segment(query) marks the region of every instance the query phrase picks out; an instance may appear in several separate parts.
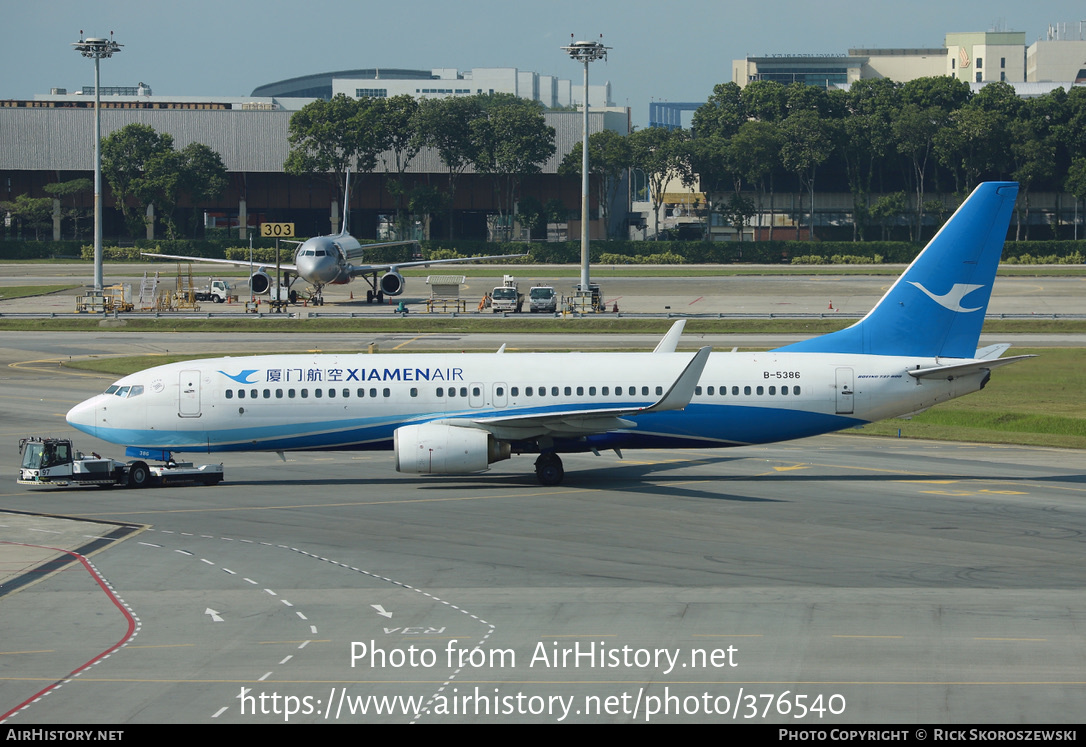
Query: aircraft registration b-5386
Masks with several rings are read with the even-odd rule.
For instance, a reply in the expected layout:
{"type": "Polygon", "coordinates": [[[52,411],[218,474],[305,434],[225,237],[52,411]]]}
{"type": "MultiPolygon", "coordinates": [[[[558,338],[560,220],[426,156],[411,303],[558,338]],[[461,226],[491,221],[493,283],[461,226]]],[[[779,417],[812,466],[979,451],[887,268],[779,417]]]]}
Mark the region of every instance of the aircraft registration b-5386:
{"type": "MultiPolygon", "coordinates": [[[[312,285],[314,289],[313,304],[323,305],[322,288],[329,284],[345,284],[360,276],[371,286],[366,295],[367,303],[383,302],[385,296],[396,296],[404,293],[405,279],[399,271],[404,268],[445,264],[461,264],[527,256],[523,254],[430,260],[420,260],[374,265],[354,265],[353,261],[360,260],[366,250],[418,243],[412,240],[361,245],[348,231],[349,210],[345,207],[342,230],[337,234],[314,237],[302,242],[295,252],[293,264],[280,264],[280,269],[312,285]]],[[[268,272],[275,264],[259,263],[248,281],[254,294],[261,295],[271,292],[274,282],[268,272]]],[[[254,262],[152,253],[142,253],[149,257],[229,265],[238,267],[251,266],[254,262]]],[[[349,204],[349,172],[345,187],[345,206],[349,204]]],[[[291,301],[297,297],[292,292],[291,301]]]]}
{"type": "Polygon", "coordinates": [[[67,413],[68,423],[94,436],[129,447],[128,455],[181,452],[332,450],[394,450],[397,471],[418,474],[471,474],[515,453],[536,453],[536,478],[547,486],[563,481],[561,453],[640,448],[729,447],[796,439],[913,413],[984,387],[995,368],[1030,356],[999,357],[1010,345],[977,346],[1018,187],[1008,182],[980,184],[864,319],[842,330],[761,353],[675,352],[684,322],[677,322],[652,353],[534,353],[414,354],[319,354],[216,358],[158,366],[123,378],[67,413]]]}

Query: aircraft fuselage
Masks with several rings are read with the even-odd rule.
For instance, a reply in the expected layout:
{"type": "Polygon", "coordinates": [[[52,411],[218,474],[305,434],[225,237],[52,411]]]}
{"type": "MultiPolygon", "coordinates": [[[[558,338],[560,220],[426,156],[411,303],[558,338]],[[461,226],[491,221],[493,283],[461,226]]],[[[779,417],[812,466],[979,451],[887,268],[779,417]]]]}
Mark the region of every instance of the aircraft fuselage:
{"type": "MultiPolygon", "coordinates": [[[[657,400],[691,359],[690,353],[539,353],[535,354],[385,355],[282,355],[217,359],[156,367],[121,379],[109,391],[77,406],[67,415],[71,425],[100,438],[125,445],[183,452],[390,449],[394,431],[401,426],[434,421],[495,418],[577,410],[648,406],[657,400]]],[[[595,448],[676,447],[722,447],[802,438],[919,410],[981,388],[987,372],[944,379],[914,379],[906,370],[935,365],[933,358],[759,352],[711,354],[693,399],[684,410],[648,413],[632,418],[632,427],[582,436],[551,425],[548,433],[498,433],[518,451],[534,451],[541,436],[552,438],[555,451],[582,451],[595,448]]]]}

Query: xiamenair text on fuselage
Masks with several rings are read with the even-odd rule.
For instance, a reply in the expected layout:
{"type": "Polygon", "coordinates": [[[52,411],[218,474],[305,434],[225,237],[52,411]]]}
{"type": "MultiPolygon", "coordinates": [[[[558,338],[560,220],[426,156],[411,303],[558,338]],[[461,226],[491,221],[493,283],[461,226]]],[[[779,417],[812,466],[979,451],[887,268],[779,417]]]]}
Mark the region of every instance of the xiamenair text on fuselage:
{"type": "Polygon", "coordinates": [[[676,352],[683,324],[680,320],[651,353],[589,353],[479,354],[391,355],[279,355],[210,359],[156,367],[125,377],[67,413],[70,424],[110,442],[165,452],[194,452],[393,449],[396,468],[404,473],[463,474],[479,472],[515,453],[536,453],[535,474],[543,484],[558,484],[564,476],[560,453],[638,448],[726,447],[801,438],[915,412],[983,388],[995,368],[1026,356],[999,358],[1008,345],[976,349],[1018,187],[1015,183],[984,183],[975,190],[867,316],[844,330],[761,353],[676,352]]]}

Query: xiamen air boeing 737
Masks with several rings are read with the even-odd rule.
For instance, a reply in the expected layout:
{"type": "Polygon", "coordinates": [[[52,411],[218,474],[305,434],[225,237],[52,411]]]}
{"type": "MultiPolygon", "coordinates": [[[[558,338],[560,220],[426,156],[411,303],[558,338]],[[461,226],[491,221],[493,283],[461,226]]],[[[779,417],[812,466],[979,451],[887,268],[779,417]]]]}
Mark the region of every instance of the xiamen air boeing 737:
{"type": "Polygon", "coordinates": [[[984,183],[966,200],[868,315],[848,328],[764,353],[675,352],[683,322],[677,323],[652,353],[503,353],[412,355],[322,354],[216,358],[159,366],[125,377],[68,412],[68,423],[93,436],[130,447],[128,454],[195,452],[327,450],[394,450],[396,470],[415,474],[470,474],[515,454],[534,453],[537,480],[549,486],[563,481],[562,453],[639,448],[712,448],[766,443],[812,436],[916,412],[985,387],[993,369],[1029,356],[999,358],[1009,345],[976,348],[1018,189],[1016,183],[984,183]]]}

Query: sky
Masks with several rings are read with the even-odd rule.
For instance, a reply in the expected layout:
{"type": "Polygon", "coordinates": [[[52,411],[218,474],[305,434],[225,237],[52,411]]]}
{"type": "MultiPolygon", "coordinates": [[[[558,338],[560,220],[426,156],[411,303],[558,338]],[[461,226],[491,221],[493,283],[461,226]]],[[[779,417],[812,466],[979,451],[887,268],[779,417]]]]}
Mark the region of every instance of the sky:
{"type": "Polygon", "coordinates": [[[80,36],[108,36],[111,29],[124,50],[102,64],[102,85],[150,85],[156,95],[248,96],[258,85],[307,74],[368,67],[440,68],[513,67],[581,82],[584,68],[559,49],[572,38],[594,40],[600,36],[611,49],[607,60],[591,64],[591,83],[610,80],[615,104],[631,107],[634,125],[646,125],[649,101],[706,101],[714,85],[730,80],[731,59],[774,54],[841,54],[858,47],[902,48],[942,46],[946,32],[1001,30],[1025,31],[1027,44],[1044,37],[1051,23],[1086,21],[1083,0],[1009,1],[770,0],[736,3],[719,0],[545,0],[409,0],[402,2],[363,0],[119,0],[53,0],[33,3],[22,0],[0,0],[0,99],[29,99],[58,87],[74,90],[93,83],[93,64],[71,49],[80,36]]]}

